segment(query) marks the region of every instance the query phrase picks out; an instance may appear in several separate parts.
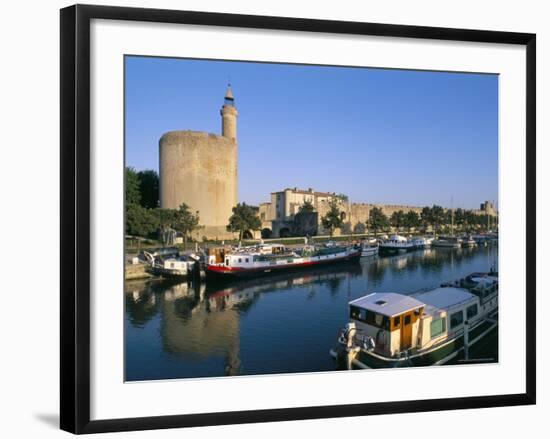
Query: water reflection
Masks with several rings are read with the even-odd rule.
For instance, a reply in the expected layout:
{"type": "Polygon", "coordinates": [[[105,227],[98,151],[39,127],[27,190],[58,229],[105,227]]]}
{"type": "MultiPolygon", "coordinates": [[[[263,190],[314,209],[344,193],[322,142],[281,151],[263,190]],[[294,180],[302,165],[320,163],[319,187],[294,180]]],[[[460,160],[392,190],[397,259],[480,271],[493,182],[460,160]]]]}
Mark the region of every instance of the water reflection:
{"type": "Polygon", "coordinates": [[[430,249],[392,256],[362,259],[360,264],[345,265],[222,284],[209,282],[197,283],[170,283],[165,281],[127,282],[125,288],[126,320],[126,379],[131,380],[330,370],[334,367],[327,353],[338,330],[347,320],[347,301],[373,291],[391,291],[408,293],[461,277],[473,271],[486,271],[496,264],[497,247],[490,248],[430,249]]]}

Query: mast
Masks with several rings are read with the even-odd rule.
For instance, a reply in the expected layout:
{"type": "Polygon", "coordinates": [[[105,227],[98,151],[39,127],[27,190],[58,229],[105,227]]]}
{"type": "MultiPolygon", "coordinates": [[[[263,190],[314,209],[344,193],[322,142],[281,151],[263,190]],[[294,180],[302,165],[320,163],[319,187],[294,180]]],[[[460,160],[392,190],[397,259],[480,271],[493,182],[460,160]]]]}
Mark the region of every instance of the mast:
{"type": "Polygon", "coordinates": [[[451,236],[455,237],[454,236],[454,215],[453,202],[453,198],[451,195],[451,236]]]}

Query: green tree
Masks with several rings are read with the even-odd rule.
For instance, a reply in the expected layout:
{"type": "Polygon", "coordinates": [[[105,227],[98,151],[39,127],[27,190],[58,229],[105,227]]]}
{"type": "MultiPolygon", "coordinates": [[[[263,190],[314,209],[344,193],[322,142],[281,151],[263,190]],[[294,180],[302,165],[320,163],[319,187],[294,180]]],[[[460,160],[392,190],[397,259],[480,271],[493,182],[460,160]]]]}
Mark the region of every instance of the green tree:
{"type": "Polygon", "coordinates": [[[173,228],[173,224],[176,222],[177,214],[177,210],[174,209],[158,208],[153,210],[158,218],[158,222],[160,230],[161,236],[162,241],[165,246],[167,242],[167,234],[170,229],[173,228]]]}
{"type": "Polygon", "coordinates": [[[442,206],[435,205],[431,207],[432,215],[432,225],[433,225],[436,232],[440,225],[444,224],[445,222],[445,211],[442,206]]]}
{"type": "Polygon", "coordinates": [[[445,227],[449,230],[451,229],[451,225],[454,225],[454,213],[451,208],[444,211],[443,219],[444,217],[443,224],[448,227],[445,227]]]}
{"type": "Polygon", "coordinates": [[[137,204],[133,203],[127,205],[126,214],[126,234],[143,237],[147,237],[158,228],[158,218],[151,209],[147,209],[137,204]]]}
{"type": "Polygon", "coordinates": [[[455,211],[454,216],[454,222],[457,227],[462,228],[465,224],[465,210],[461,208],[457,208],[455,211]]]}
{"type": "Polygon", "coordinates": [[[432,210],[430,207],[426,206],[424,207],[423,207],[420,215],[421,221],[425,229],[429,228],[427,227],[433,224],[433,217],[432,210]]]}
{"type": "Polygon", "coordinates": [[[321,217],[321,223],[324,229],[329,230],[330,237],[332,238],[335,229],[339,228],[343,225],[342,213],[339,208],[337,199],[331,199],[329,203],[329,209],[325,216],[321,217]]]}
{"type": "Polygon", "coordinates": [[[139,178],[134,168],[130,167],[126,167],[125,172],[125,201],[127,206],[134,204],[138,205],[141,203],[140,186],[139,178]]]}
{"type": "Polygon", "coordinates": [[[197,211],[193,214],[190,210],[188,204],[182,203],[176,211],[173,226],[174,229],[182,233],[184,237],[184,248],[187,248],[187,243],[188,235],[195,230],[199,228],[199,212],[197,211]]]}
{"type": "Polygon", "coordinates": [[[404,226],[404,224],[405,214],[403,210],[401,210],[393,212],[390,218],[390,224],[398,230],[404,226]]]}
{"type": "Polygon", "coordinates": [[[239,232],[239,242],[242,241],[244,233],[251,230],[253,231],[261,229],[261,221],[257,214],[256,210],[251,206],[250,206],[245,203],[240,203],[232,209],[232,213],[227,226],[227,230],[234,233],[239,232]]]}
{"type": "Polygon", "coordinates": [[[159,205],[159,177],[156,171],[152,170],[145,170],[137,173],[139,181],[139,189],[141,197],[140,203],[143,207],[150,208],[157,208],[159,205]]]}
{"type": "Polygon", "coordinates": [[[315,210],[314,206],[310,200],[306,200],[299,208],[299,213],[313,213],[315,210]]]}
{"type": "Polygon", "coordinates": [[[412,228],[417,228],[420,224],[420,217],[416,211],[412,210],[410,210],[405,214],[404,219],[404,226],[407,227],[409,232],[410,232],[412,228]]]}
{"type": "Polygon", "coordinates": [[[475,225],[476,220],[475,215],[471,210],[465,210],[463,214],[462,224],[466,231],[470,231],[475,225]]]}
{"type": "Polygon", "coordinates": [[[369,224],[369,228],[375,232],[375,236],[379,232],[377,231],[386,229],[389,225],[389,220],[387,216],[383,213],[381,209],[377,207],[373,207],[369,213],[369,218],[368,222],[369,224]]]}
{"type": "Polygon", "coordinates": [[[353,230],[355,234],[364,234],[366,231],[366,227],[365,223],[359,222],[354,226],[353,230]]]}

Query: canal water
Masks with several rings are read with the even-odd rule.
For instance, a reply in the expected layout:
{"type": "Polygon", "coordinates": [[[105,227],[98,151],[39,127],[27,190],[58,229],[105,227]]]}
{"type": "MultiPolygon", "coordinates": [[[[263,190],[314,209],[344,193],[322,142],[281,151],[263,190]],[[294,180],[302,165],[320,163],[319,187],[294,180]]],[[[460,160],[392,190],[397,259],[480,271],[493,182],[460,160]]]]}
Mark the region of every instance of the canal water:
{"type": "Polygon", "coordinates": [[[226,284],[203,282],[197,285],[184,282],[176,283],[163,280],[125,282],[125,375],[127,381],[261,374],[330,371],[336,367],[328,352],[335,344],[338,332],[348,321],[348,302],[371,292],[395,292],[408,294],[423,289],[437,286],[443,282],[455,280],[475,271],[487,271],[496,266],[498,247],[494,245],[471,249],[436,249],[422,250],[394,256],[362,258],[360,263],[329,268],[322,268],[226,284]]]}

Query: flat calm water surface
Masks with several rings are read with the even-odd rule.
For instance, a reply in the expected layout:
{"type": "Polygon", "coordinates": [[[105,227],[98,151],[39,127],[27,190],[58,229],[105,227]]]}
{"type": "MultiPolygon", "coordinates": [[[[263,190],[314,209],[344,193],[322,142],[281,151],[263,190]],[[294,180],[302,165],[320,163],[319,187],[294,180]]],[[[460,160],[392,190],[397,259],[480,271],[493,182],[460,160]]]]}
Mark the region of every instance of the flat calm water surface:
{"type": "Polygon", "coordinates": [[[395,292],[407,294],[458,279],[476,271],[487,271],[497,263],[498,247],[494,244],[488,247],[468,249],[436,249],[422,250],[394,256],[362,258],[359,263],[314,269],[222,284],[205,281],[195,284],[184,282],[178,283],[161,280],[142,282],[130,281],[125,284],[125,372],[127,381],[260,374],[329,371],[336,369],[328,351],[335,345],[338,332],[348,321],[348,302],[371,292],[395,292]]]}

